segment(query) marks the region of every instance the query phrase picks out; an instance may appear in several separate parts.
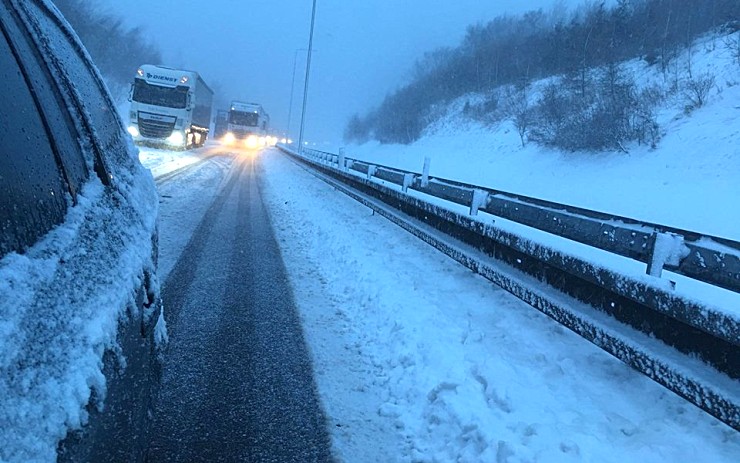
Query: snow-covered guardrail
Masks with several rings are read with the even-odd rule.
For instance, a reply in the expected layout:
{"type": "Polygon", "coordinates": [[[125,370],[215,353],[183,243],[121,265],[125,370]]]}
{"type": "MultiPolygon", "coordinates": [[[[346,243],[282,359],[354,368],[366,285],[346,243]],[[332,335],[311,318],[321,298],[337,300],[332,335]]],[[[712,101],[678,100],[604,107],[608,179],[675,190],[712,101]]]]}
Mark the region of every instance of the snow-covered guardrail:
{"type": "MultiPolygon", "coordinates": [[[[668,280],[659,277],[663,267],[693,278],[682,262],[695,252],[707,261],[702,268],[724,273],[728,280],[703,273],[695,279],[732,290],[732,279],[737,277],[738,243],[685,231],[553,203],[429,176],[428,164],[420,174],[368,163],[335,154],[307,149],[300,155],[281,145],[282,150],[332,178],[350,186],[356,190],[443,232],[514,269],[514,276],[457,250],[452,246],[408,225],[379,210],[382,214],[600,347],[740,431],[740,400],[737,387],[740,376],[740,318],[735,311],[712,306],[678,294],[668,280]],[[646,275],[627,275],[593,260],[576,255],[496,224],[497,216],[565,238],[646,263],[646,275]],[[555,295],[544,296],[521,281],[520,273],[548,285],[572,299],[567,302],[555,295]],[[613,324],[613,318],[642,333],[625,332],[613,324]],[[479,211],[490,213],[494,220],[478,220],[479,211]]],[[[360,201],[367,201],[360,195],[344,191],[360,201]]]]}
{"type": "MultiPolygon", "coordinates": [[[[411,172],[342,157],[344,167],[397,185],[470,207],[472,216],[481,211],[645,263],[649,274],[658,276],[663,268],[685,276],[736,292],[740,292],[740,243],[722,238],[599,212],[450,180],[436,178],[425,181],[423,173],[411,172]]],[[[328,164],[340,167],[340,155],[307,149],[305,154],[328,164]]]]}

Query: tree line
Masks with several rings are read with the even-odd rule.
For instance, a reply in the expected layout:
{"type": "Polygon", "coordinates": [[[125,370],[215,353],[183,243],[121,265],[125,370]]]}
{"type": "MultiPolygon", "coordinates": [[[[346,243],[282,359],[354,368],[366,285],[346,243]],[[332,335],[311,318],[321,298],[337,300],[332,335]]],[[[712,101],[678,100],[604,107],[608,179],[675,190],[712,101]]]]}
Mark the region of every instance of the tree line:
{"type": "MultiPolygon", "coordinates": [[[[613,7],[607,7],[602,3],[586,3],[571,12],[560,4],[546,12],[541,9],[518,16],[500,16],[487,23],[470,26],[461,44],[453,48],[442,48],[426,54],[415,63],[410,82],[388,95],[377,108],[364,115],[354,114],[345,128],[345,141],[361,143],[373,138],[383,143],[410,143],[420,138],[424,129],[443,114],[442,108],[455,99],[472,92],[487,96],[483,103],[465,105],[465,115],[485,121],[512,119],[524,143],[530,140],[568,150],[619,149],[625,141],[634,140],[654,144],[659,136],[653,110],[666,93],[656,88],[638,89],[633,79],[618,63],[638,57],[668,73],[680,51],[689,47],[697,37],[710,31],[732,32],[740,29],[740,2],[735,0],[619,0],[613,7]],[[528,94],[532,82],[551,76],[558,76],[534,99],[528,94]]],[[[683,91],[697,107],[713,83],[711,76],[693,75],[689,66],[686,82],[680,90],[675,78],[673,91],[683,91]]]]}
{"type": "Polygon", "coordinates": [[[105,80],[114,96],[119,98],[127,94],[130,85],[139,66],[145,63],[157,64],[161,62],[161,55],[159,49],[145,38],[143,30],[137,27],[131,28],[126,26],[121,18],[105,12],[91,2],[84,0],[52,0],[79,36],[105,80]]]}

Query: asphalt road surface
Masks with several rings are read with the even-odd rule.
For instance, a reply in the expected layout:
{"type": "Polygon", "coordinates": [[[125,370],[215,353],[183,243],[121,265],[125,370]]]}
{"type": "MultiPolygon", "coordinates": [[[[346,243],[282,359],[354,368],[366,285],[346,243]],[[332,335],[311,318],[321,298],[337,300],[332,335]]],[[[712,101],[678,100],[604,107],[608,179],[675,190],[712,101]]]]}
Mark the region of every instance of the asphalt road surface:
{"type": "Polygon", "coordinates": [[[163,287],[163,297],[170,336],[159,397],[155,407],[154,428],[148,456],[149,462],[333,462],[325,419],[316,392],[311,363],[281,257],[259,191],[257,158],[240,154],[221,191],[199,225],[163,287]]]}

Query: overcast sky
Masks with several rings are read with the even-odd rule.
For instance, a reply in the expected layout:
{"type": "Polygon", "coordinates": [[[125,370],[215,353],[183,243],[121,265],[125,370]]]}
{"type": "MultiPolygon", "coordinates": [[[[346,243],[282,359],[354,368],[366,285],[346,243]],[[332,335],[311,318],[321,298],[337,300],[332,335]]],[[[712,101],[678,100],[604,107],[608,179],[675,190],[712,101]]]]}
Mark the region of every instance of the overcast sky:
{"type": "MultiPolygon", "coordinates": [[[[339,145],[345,123],[352,114],[377,106],[385,95],[400,85],[408,76],[414,60],[425,52],[441,46],[453,46],[461,40],[468,25],[487,21],[500,14],[516,14],[541,7],[549,10],[554,0],[318,0],[305,138],[339,145]]],[[[130,26],[142,26],[149,36],[161,48],[165,65],[188,68],[199,72],[218,94],[222,107],[234,98],[262,103],[271,117],[273,127],[281,132],[287,130],[294,61],[298,57],[290,132],[297,138],[302,100],[302,85],[305,74],[305,52],[295,51],[307,47],[312,0],[213,0],[196,2],[185,0],[97,0],[112,13],[121,14],[130,26]]]]}

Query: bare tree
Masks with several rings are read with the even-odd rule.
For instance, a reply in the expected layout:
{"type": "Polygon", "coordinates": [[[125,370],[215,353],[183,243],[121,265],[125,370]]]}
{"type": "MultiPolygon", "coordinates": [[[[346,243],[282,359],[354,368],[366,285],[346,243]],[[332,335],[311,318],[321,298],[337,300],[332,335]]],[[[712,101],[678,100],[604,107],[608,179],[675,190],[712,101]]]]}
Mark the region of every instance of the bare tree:
{"type": "Polygon", "coordinates": [[[711,90],[715,85],[715,76],[708,72],[694,78],[689,77],[684,84],[684,95],[687,101],[686,109],[690,111],[691,110],[702,107],[705,104],[711,90]]]}
{"type": "Polygon", "coordinates": [[[725,37],[724,41],[726,49],[730,52],[733,59],[739,66],[740,64],[740,33],[736,32],[725,37]]]}
{"type": "Polygon", "coordinates": [[[140,28],[128,28],[124,26],[122,18],[108,14],[95,7],[95,2],[89,2],[82,0],[53,0],[78,35],[115,96],[120,96],[126,94],[137,67],[144,63],[161,64],[161,55],[157,47],[146,41],[144,31],[140,28]]]}
{"type": "Polygon", "coordinates": [[[632,114],[631,126],[632,126],[635,138],[639,144],[649,144],[651,148],[655,149],[660,138],[660,128],[658,124],[655,109],[658,105],[664,101],[664,92],[657,86],[651,86],[641,90],[637,95],[637,102],[635,110],[632,114]]]}
{"type": "Polygon", "coordinates": [[[532,109],[529,102],[529,86],[526,82],[520,88],[508,87],[506,94],[506,110],[520,137],[522,147],[526,147],[527,136],[532,120],[532,109]]]}

